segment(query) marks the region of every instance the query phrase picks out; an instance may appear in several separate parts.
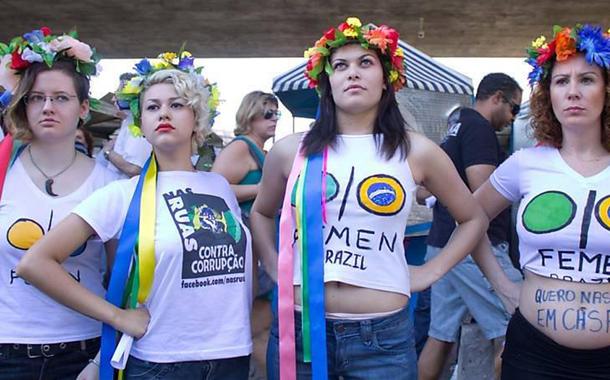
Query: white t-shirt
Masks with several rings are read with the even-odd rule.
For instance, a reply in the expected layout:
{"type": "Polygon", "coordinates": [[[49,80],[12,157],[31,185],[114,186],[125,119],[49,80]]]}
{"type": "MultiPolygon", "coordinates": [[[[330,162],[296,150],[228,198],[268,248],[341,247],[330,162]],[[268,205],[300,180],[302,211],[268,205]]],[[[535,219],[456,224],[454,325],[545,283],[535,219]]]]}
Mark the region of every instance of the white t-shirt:
{"type": "MultiPolygon", "coordinates": [[[[325,258],[324,265],[324,282],[337,281],[357,286],[410,295],[409,272],[404,252],[403,241],[404,234],[413,199],[413,193],[416,187],[407,160],[401,159],[399,151],[389,160],[379,153],[372,135],[339,135],[335,149],[328,149],[326,192],[327,223],[323,228],[325,258]]],[[[301,285],[300,256],[297,243],[295,245],[294,276],[294,284],[301,285]]],[[[296,185],[292,192],[293,207],[296,185]]]]}
{"type": "MultiPolygon", "coordinates": [[[[171,362],[220,359],[248,355],[251,351],[251,343],[249,318],[251,301],[251,243],[249,231],[243,226],[237,201],[227,181],[216,173],[172,171],[158,173],[157,192],[155,254],[156,264],[152,289],[146,302],[151,318],[146,335],[135,341],[131,353],[135,358],[155,362],[171,362]]],[[[118,181],[97,192],[77,207],[74,212],[85,220],[104,241],[119,237],[139,176],[130,179],[118,181]]]]}
{"type": "MultiPolygon", "coordinates": [[[[96,190],[102,187],[115,178],[112,174],[100,165],[96,165],[91,174],[79,188],[70,194],[62,197],[53,197],[40,190],[31,180],[23,167],[21,159],[17,159],[7,175],[3,194],[0,205],[0,343],[54,343],[76,341],[96,337],[101,334],[101,324],[56,302],[33,286],[16,276],[15,268],[27,250],[51,228],[59,223],[72,209],[96,190]]],[[[102,256],[105,252],[100,238],[91,238],[62,264],[66,271],[84,286],[101,297],[105,292],[102,286],[102,256]]]]}
{"type": "Polygon", "coordinates": [[[567,165],[556,148],[546,147],[525,148],[513,154],[491,175],[490,182],[497,191],[507,199],[513,202],[521,200],[517,218],[517,230],[519,238],[520,261],[521,267],[541,276],[576,282],[593,283],[610,283],[610,166],[594,176],[584,177],[567,165]]]}
{"type": "MultiPolygon", "coordinates": [[[[127,162],[138,166],[143,167],[147,159],[150,157],[152,150],[150,143],[143,137],[137,137],[132,135],[128,127],[132,122],[133,118],[130,112],[126,111],[122,111],[128,113],[128,115],[122,122],[113,149],[117,154],[122,156],[127,162]]],[[[117,175],[117,178],[127,179],[129,177],[110,162],[103,157],[103,152],[98,152],[97,160],[107,166],[107,168],[117,175]]]]}

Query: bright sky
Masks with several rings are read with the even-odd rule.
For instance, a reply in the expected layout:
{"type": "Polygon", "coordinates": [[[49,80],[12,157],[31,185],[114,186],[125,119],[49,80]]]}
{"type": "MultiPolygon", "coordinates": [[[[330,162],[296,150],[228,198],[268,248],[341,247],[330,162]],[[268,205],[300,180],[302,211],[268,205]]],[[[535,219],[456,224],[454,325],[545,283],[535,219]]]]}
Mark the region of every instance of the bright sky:
{"type": "MultiPolygon", "coordinates": [[[[200,59],[196,60],[196,66],[204,66],[203,74],[211,81],[217,83],[219,87],[222,101],[219,107],[220,114],[215,121],[214,130],[220,135],[232,135],[232,131],[235,126],[235,114],[244,95],[255,90],[271,92],[273,78],[293,68],[305,60],[302,58],[236,58],[232,59],[200,59]]],[[[437,61],[471,78],[475,89],[483,76],[491,72],[503,72],[515,78],[524,90],[523,100],[529,99],[529,87],[527,83],[528,65],[524,63],[522,58],[436,58],[437,61]]],[[[131,71],[133,66],[140,59],[106,59],[101,61],[102,69],[101,74],[93,79],[92,86],[92,96],[101,97],[107,93],[115,90],[121,73],[131,71]]],[[[276,132],[276,138],[280,138],[293,132],[293,119],[289,111],[280,105],[282,113],[276,132]]],[[[311,120],[296,118],[295,123],[295,131],[306,130],[311,120]]]]}

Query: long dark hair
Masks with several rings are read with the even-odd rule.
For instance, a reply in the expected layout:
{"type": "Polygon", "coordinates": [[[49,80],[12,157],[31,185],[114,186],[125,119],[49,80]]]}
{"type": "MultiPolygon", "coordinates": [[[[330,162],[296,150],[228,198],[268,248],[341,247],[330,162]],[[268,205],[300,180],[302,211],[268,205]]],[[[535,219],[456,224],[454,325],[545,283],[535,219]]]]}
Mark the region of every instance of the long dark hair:
{"type": "MultiPolygon", "coordinates": [[[[390,82],[387,70],[383,62],[382,56],[374,49],[382,65],[385,86],[379,102],[377,114],[374,125],[373,132],[378,148],[384,155],[386,159],[392,158],[398,149],[400,152],[400,157],[404,159],[408,155],[410,148],[410,143],[407,132],[410,128],[400,112],[396,99],[395,92],[390,82]],[[379,136],[383,136],[383,141],[380,147],[379,136]]],[[[338,127],[336,117],[336,106],[332,95],[332,91],[328,75],[323,71],[319,77],[318,88],[320,96],[320,116],[303,139],[302,152],[305,156],[321,152],[327,146],[334,146],[338,135],[338,127]]]]}

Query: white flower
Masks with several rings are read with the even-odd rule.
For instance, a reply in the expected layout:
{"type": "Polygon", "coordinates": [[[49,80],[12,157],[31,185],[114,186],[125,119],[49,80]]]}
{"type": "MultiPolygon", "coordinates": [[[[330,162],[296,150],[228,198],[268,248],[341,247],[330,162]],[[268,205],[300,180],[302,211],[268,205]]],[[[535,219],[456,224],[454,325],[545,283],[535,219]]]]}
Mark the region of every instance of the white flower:
{"type": "Polygon", "coordinates": [[[38,62],[43,62],[43,57],[39,54],[33,51],[29,48],[25,48],[22,53],[21,56],[22,59],[31,63],[38,62]]]}

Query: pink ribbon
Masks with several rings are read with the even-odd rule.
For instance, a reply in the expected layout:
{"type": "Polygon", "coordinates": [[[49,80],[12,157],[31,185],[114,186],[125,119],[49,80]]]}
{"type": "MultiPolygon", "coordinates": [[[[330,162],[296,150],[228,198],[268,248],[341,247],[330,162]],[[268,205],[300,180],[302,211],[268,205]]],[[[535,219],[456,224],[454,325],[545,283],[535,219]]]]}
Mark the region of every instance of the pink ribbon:
{"type": "Polygon", "coordinates": [[[278,289],[279,293],[278,302],[279,353],[280,375],[280,380],[296,380],[296,355],[294,309],[294,287],[293,283],[294,269],[294,251],[293,240],[294,224],[291,205],[292,191],[304,163],[304,158],[301,154],[299,145],[287,183],[283,203],[280,221],[280,236],[278,266],[278,289]]]}

